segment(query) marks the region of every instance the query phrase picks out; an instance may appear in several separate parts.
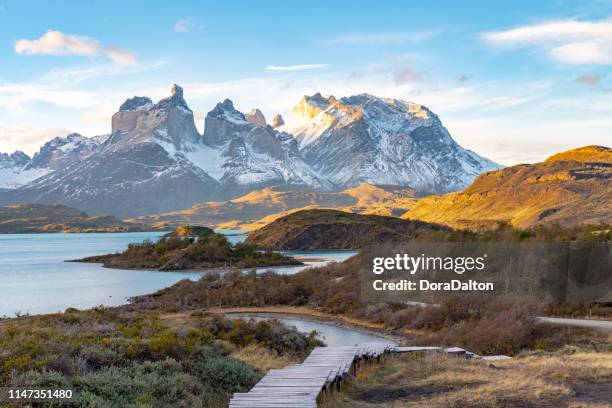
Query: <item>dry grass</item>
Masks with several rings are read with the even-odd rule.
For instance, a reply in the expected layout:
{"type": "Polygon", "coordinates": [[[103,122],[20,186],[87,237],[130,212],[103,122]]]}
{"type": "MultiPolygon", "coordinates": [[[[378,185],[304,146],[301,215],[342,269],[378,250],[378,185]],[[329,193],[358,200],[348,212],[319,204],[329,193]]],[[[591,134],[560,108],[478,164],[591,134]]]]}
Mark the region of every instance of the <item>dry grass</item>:
{"type": "Polygon", "coordinates": [[[261,345],[256,344],[252,344],[235,351],[231,356],[235,359],[246,363],[260,370],[265,373],[271,369],[281,368],[286,366],[299,363],[298,358],[287,356],[282,356],[275,352],[261,345]]]}
{"type": "Polygon", "coordinates": [[[406,355],[391,358],[381,365],[374,365],[361,371],[357,379],[336,395],[324,402],[323,407],[457,407],[612,407],[612,353],[578,353],[572,355],[532,356],[490,363],[469,360],[438,354],[431,354],[422,356],[406,355]]]}

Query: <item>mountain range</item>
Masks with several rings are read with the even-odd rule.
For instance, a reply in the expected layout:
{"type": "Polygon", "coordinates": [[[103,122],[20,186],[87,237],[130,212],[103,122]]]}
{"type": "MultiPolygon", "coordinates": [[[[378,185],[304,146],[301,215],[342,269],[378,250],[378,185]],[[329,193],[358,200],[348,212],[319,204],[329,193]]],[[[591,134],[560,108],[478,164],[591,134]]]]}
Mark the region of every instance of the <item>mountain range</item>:
{"type": "Polygon", "coordinates": [[[111,134],[89,138],[74,134],[49,141],[31,158],[21,152],[0,155],[0,204],[26,203],[61,204],[78,208],[90,214],[111,214],[121,218],[186,209],[197,203],[228,200],[265,188],[322,192],[338,191],[365,183],[412,188],[420,195],[461,190],[481,173],[500,168],[497,164],[462,147],[454,141],[437,116],[422,105],[364,94],[338,99],[317,94],[303,97],[287,121],[277,114],[269,124],[257,108],[246,114],[237,110],[228,98],[218,104],[206,115],[203,134],[198,134],[193,113],[185,101],[182,88],[174,84],[170,96],[155,103],[149,98],[137,96],[127,99],[112,117],[111,134]]]}

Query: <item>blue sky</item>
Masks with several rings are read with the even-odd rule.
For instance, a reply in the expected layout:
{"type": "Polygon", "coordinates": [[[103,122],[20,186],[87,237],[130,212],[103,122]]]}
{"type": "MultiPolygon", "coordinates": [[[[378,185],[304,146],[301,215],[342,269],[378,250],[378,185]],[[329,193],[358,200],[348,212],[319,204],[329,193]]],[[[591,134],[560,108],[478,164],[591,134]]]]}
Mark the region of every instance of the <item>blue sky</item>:
{"type": "Polygon", "coordinates": [[[422,103],[438,114],[455,139],[465,146],[503,164],[538,161],[555,152],[587,144],[612,144],[612,1],[519,1],[507,2],[471,1],[459,2],[335,1],[283,2],[279,1],[187,2],[106,1],[95,6],[88,2],[66,1],[48,2],[0,0],[0,152],[20,149],[32,154],[45,140],[74,131],[90,136],[110,132],[110,117],[127,97],[144,94],[155,100],[167,95],[173,82],[182,85],[201,131],[205,114],[219,101],[229,96],[243,112],[258,106],[269,119],[277,111],[286,116],[304,94],[322,93],[343,96],[364,92],[422,103]]]}

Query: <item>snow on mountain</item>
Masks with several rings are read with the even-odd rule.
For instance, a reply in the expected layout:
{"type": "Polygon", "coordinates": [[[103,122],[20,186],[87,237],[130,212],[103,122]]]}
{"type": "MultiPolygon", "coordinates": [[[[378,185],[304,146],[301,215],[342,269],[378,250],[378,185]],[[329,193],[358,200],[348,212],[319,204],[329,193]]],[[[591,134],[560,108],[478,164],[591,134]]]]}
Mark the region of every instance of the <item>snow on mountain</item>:
{"type": "Polygon", "coordinates": [[[65,167],[73,163],[84,159],[94,153],[100,144],[99,139],[85,137],[77,133],[73,133],[63,137],[56,137],[43,145],[40,149],[33,157],[26,167],[26,169],[46,169],[50,171],[65,167]]]}
{"type": "Polygon", "coordinates": [[[497,164],[462,147],[454,141],[437,116],[424,106],[400,100],[380,98],[368,94],[364,94],[338,99],[332,96],[326,98],[318,93],[311,96],[306,96],[293,108],[291,119],[279,129],[293,134],[299,143],[299,149],[305,160],[320,174],[338,186],[349,187],[364,183],[409,186],[423,193],[455,191],[466,187],[480,173],[500,168],[497,164]]]}
{"type": "Polygon", "coordinates": [[[227,99],[217,105],[206,117],[203,138],[203,146],[200,151],[200,156],[194,153],[186,155],[195,162],[199,163],[206,172],[216,178],[226,187],[239,189],[261,187],[273,185],[299,185],[316,188],[329,187],[302,159],[299,153],[295,139],[289,134],[276,132],[271,126],[259,126],[249,122],[244,114],[235,109],[231,101],[227,99]]]}
{"type": "Polygon", "coordinates": [[[99,146],[103,136],[98,136],[94,138],[88,138],[75,133],[62,137],[56,137],[44,144],[31,158],[22,152],[17,151],[11,155],[0,153],[0,189],[16,189],[60,168],[64,168],[93,154],[99,146]]]}
{"type": "Polygon", "coordinates": [[[13,189],[25,184],[45,174],[46,173],[34,169],[26,170],[25,168],[30,161],[30,157],[20,151],[16,151],[12,154],[4,153],[0,153],[0,189],[13,189]]]}

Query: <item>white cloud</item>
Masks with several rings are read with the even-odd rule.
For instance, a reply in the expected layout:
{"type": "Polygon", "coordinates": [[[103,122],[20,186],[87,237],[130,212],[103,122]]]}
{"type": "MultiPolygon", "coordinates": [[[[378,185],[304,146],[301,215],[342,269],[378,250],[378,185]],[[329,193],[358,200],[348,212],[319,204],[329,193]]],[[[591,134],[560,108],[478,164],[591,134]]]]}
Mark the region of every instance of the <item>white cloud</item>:
{"type": "Polygon", "coordinates": [[[33,40],[21,39],[15,42],[14,49],[17,54],[24,55],[79,55],[91,57],[101,55],[109,59],[118,64],[129,65],[136,63],[136,58],[132,52],[124,49],[112,46],[104,46],[98,43],[96,39],[89,37],[77,35],[71,35],[65,34],[59,31],[49,30],[41,37],[33,40]]]}
{"type": "Polygon", "coordinates": [[[198,31],[203,29],[204,25],[190,18],[186,18],[188,19],[181,19],[176,22],[174,26],[174,31],[177,32],[181,32],[198,31]]]}
{"type": "Polygon", "coordinates": [[[266,66],[266,70],[272,72],[291,72],[302,71],[307,70],[320,69],[324,68],[328,66],[328,64],[300,64],[298,65],[282,66],[270,65],[266,66]]]}
{"type": "Polygon", "coordinates": [[[0,152],[9,153],[19,149],[31,155],[38,150],[43,143],[52,138],[58,136],[63,136],[72,132],[68,129],[64,128],[38,128],[27,125],[18,125],[16,126],[0,124],[0,152]]]}
{"type": "Polygon", "coordinates": [[[485,32],[481,34],[482,38],[490,44],[503,47],[524,46],[533,46],[538,47],[546,51],[549,57],[555,61],[568,64],[612,64],[612,20],[590,21],[568,20],[562,20],[535,24],[514,28],[509,30],[485,32]]]}
{"type": "Polygon", "coordinates": [[[433,30],[411,31],[381,32],[377,33],[352,33],[329,39],[326,43],[329,45],[369,45],[417,43],[434,37],[442,33],[442,29],[435,29],[433,30]]]}

